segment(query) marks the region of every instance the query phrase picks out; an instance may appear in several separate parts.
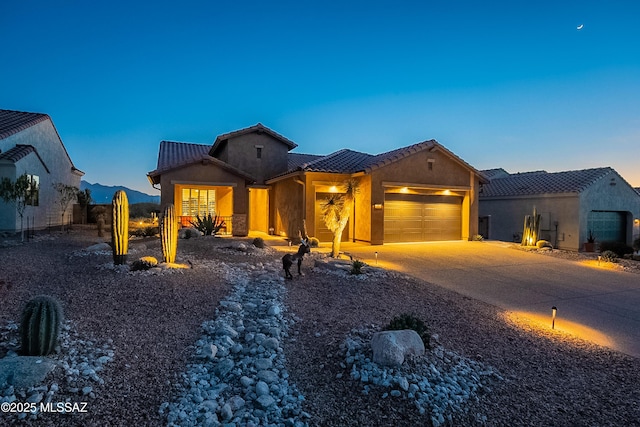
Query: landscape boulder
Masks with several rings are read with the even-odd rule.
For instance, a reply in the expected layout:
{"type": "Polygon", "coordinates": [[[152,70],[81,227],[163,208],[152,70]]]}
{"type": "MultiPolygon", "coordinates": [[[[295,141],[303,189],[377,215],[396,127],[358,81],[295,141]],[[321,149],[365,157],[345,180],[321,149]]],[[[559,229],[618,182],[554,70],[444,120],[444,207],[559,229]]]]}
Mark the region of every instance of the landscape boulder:
{"type": "Polygon", "coordinates": [[[380,365],[395,367],[402,365],[406,356],[412,355],[417,356],[424,355],[425,351],[424,343],[416,331],[412,330],[400,330],[396,331],[386,331],[375,333],[372,338],[371,343],[373,354],[373,361],[380,365]]]}

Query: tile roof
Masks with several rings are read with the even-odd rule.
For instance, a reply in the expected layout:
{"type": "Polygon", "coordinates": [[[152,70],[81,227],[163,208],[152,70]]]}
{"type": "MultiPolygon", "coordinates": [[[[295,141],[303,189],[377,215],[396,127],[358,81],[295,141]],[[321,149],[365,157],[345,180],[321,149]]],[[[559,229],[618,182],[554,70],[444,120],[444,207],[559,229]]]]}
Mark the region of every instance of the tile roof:
{"type": "Polygon", "coordinates": [[[17,111],[0,109],[0,139],[4,139],[25,129],[50,118],[47,114],[35,113],[17,111]]]}
{"type": "Polygon", "coordinates": [[[161,141],[159,150],[157,168],[147,174],[154,184],[159,182],[159,176],[163,173],[181,167],[200,162],[204,164],[215,164],[251,182],[255,181],[255,178],[240,170],[220,160],[208,155],[210,147],[209,145],[168,141],[161,141]]]}
{"type": "Polygon", "coordinates": [[[280,141],[286,145],[289,150],[296,148],[297,144],[258,122],[256,125],[220,135],[215,139],[213,146],[210,147],[210,155],[214,156],[219,147],[230,138],[239,136],[254,132],[265,133],[280,141]]]}
{"type": "Polygon", "coordinates": [[[343,149],[304,164],[299,167],[302,170],[312,172],[348,173],[355,173],[363,170],[363,167],[373,156],[369,154],[347,149],[343,149]]]}
{"type": "Polygon", "coordinates": [[[525,173],[513,174],[503,177],[492,178],[489,183],[484,185],[480,194],[480,198],[493,197],[535,195],[554,193],[580,193],[598,180],[615,171],[609,167],[598,168],[550,173],[543,171],[538,171],[531,173],[525,173]]]}
{"type": "Polygon", "coordinates": [[[293,170],[306,163],[308,163],[323,157],[325,156],[320,155],[306,154],[298,153],[288,153],[288,170],[293,170]]]}
{"type": "Polygon", "coordinates": [[[509,174],[505,169],[501,168],[493,168],[495,169],[491,169],[479,171],[488,179],[490,179],[504,177],[509,176],[509,174]]]}
{"type": "Polygon", "coordinates": [[[32,153],[34,153],[43,166],[47,172],[51,172],[50,171],[46,164],[40,156],[35,147],[28,145],[19,144],[5,152],[0,152],[0,161],[6,160],[12,163],[15,163],[32,153]]]}

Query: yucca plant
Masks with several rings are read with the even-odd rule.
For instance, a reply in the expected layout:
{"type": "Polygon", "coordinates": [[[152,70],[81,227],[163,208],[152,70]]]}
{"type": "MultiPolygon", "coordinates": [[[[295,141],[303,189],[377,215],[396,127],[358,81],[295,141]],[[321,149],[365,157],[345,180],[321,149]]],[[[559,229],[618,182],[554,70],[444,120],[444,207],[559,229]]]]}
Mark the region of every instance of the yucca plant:
{"type": "Polygon", "coordinates": [[[52,297],[45,295],[41,295],[35,297],[27,302],[22,312],[20,327],[22,343],[22,354],[29,356],[45,356],[53,352],[56,346],[63,319],[63,313],[60,303],[52,297]]]}

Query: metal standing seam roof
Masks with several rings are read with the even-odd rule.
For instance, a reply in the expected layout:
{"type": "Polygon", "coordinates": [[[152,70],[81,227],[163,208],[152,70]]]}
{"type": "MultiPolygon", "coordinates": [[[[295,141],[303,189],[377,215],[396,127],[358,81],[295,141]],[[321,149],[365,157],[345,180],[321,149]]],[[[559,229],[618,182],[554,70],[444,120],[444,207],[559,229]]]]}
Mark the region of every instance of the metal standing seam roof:
{"type": "Polygon", "coordinates": [[[609,167],[598,168],[551,173],[540,171],[532,173],[511,174],[508,176],[491,179],[489,183],[484,185],[480,194],[480,198],[495,197],[501,197],[535,195],[555,193],[580,193],[597,181],[610,173],[615,171],[609,167]]]}

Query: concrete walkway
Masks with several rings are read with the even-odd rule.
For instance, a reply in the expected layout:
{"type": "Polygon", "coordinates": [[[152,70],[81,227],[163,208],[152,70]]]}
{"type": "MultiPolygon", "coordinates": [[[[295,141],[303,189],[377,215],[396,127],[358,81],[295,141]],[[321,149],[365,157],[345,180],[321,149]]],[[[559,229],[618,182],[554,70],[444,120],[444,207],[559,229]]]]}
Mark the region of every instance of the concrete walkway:
{"type": "Polygon", "coordinates": [[[345,242],[341,249],[372,265],[376,264],[376,251],[378,265],[398,270],[423,280],[525,316],[551,326],[552,305],[557,307],[556,328],[640,358],[640,274],[593,268],[577,262],[512,249],[510,244],[499,242],[474,242],[456,241],[413,244],[388,244],[381,246],[372,246],[345,242]]]}

